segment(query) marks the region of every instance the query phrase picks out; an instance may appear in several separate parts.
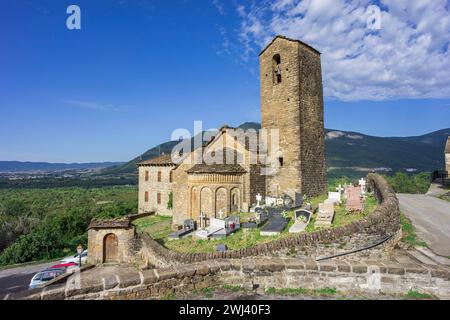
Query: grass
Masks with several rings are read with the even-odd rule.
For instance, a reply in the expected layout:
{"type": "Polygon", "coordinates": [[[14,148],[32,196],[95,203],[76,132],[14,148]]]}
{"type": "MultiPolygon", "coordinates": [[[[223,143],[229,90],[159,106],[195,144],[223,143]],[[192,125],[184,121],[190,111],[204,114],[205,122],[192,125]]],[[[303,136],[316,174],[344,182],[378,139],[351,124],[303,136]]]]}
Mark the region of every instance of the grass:
{"type": "Polygon", "coordinates": [[[435,299],[437,298],[433,295],[426,293],[422,293],[414,290],[410,290],[405,296],[406,298],[418,300],[429,299],[435,299]]]}
{"type": "Polygon", "coordinates": [[[234,292],[246,291],[246,289],[241,286],[237,285],[228,285],[226,284],[222,286],[222,289],[229,291],[234,292]]]}
{"type": "Polygon", "coordinates": [[[334,296],[338,293],[337,292],[336,288],[327,288],[329,287],[317,289],[295,288],[287,288],[277,289],[272,287],[265,289],[265,293],[268,295],[272,295],[293,296],[299,295],[320,296],[334,296]]]}
{"type": "Polygon", "coordinates": [[[175,293],[173,292],[169,292],[171,293],[168,293],[161,297],[161,300],[175,300],[177,297],[175,293]]]}
{"type": "Polygon", "coordinates": [[[134,223],[139,231],[145,232],[152,236],[153,239],[160,242],[167,238],[172,232],[171,227],[172,217],[163,216],[159,215],[155,215],[136,220],[134,223]]]}
{"type": "MultiPolygon", "coordinates": [[[[294,223],[294,212],[291,211],[286,213],[289,220],[288,224],[281,234],[277,236],[260,236],[260,229],[241,229],[224,239],[208,240],[195,240],[191,237],[169,241],[167,238],[169,234],[173,232],[171,229],[171,217],[158,216],[158,215],[147,217],[137,220],[135,223],[139,231],[146,232],[154,239],[162,244],[169,249],[185,253],[192,253],[215,252],[218,244],[225,244],[229,250],[235,250],[254,246],[260,244],[267,243],[279,239],[295,236],[295,234],[291,234],[287,231],[294,223]]],[[[377,205],[376,199],[371,194],[366,198],[365,209],[362,213],[347,213],[344,203],[335,207],[335,216],[331,227],[334,228],[346,225],[363,218],[373,211],[377,205]]],[[[326,194],[318,197],[310,199],[309,200],[313,208],[317,207],[319,203],[324,201],[327,197],[326,194]]],[[[314,214],[305,231],[306,232],[315,232],[321,228],[315,228],[314,225],[316,214],[314,214]]],[[[241,222],[254,215],[250,213],[240,213],[241,222]]],[[[295,251],[290,254],[295,255],[295,251]]]]}
{"type": "Polygon", "coordinates": [[[401,214],[400,218],[402,227],[402,240],[403,240],[412,246],[416,246],[427,247],[427,245],[424,241],[420,240],[416,234],[415,229],[410,220],[403,215],[405,214],[401,214]]]}
{"type": "Polygon", "coordinates": [[[450,202],[450,192],[448,192],[440,196],[438,197],[443,200],[448,201],[450,202]]]}

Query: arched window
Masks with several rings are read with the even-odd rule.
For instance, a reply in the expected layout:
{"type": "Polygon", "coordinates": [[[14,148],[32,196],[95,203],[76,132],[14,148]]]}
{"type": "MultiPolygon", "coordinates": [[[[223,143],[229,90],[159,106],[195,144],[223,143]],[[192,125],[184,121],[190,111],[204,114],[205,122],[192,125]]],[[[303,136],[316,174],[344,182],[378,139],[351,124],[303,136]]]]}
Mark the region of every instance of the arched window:
{"type": "Polygon", "coordinates": [[[148,181],[149,179],[149,171],[145,171],[145,181],[148,181]]]}
{"type": "Polygon", "coordinates": [[[160,182],[161,182],[161,178],[162,174],[161,171],[158,171],[157,177],[157,181],[160,182]]]}
{"type": "Polygon", "coordinates": [[[273,78],[274,84],[276,84],[281,83],[282,79],[281,68],[281,58],[279,54],[275,54],[273,57],[272,66],[273,64],[273,78]]]}
{"type": "Polygon", "coordinates": [[[169,182],[172,183],[173,181],[173,171],[170,171],[169,174],[169,182]]]}

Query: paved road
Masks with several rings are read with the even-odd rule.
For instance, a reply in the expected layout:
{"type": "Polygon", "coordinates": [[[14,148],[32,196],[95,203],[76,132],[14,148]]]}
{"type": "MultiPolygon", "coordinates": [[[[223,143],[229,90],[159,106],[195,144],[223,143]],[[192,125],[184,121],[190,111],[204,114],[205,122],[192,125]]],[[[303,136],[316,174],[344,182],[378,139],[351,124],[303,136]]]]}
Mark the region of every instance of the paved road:
{"type": "Polygon", "coordinates": [[[10,293],[24,290],[28,288],[28,285],[31,279],[36,273],[49,267],[55,264],[55,262],[43,263],[45,264],[32,265],[14,268],[4,270],[0,272],[0,299],[2,299],[6,294],[10,293]]]}
{"type": "Polygon", "coordinates": [[[397,194],[400,204],[400,209],[412,222],[416,229],[417,235],[427,243],[432,251],[439,255],[450,257],[450,202],[445,201],[431,196],[425,195],[397,194]]]}

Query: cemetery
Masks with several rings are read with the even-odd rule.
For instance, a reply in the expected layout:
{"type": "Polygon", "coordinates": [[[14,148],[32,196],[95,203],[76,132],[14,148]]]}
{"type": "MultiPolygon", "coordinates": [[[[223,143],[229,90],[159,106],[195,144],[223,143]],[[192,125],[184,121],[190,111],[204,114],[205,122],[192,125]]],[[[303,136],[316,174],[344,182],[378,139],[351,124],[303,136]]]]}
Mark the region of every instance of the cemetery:
{"type": "Polygon", "coordinates": [[[286,198],[273,198],[263,199],[258,195],[250,213],[242,213],[236,212],[227,217],[221,212],[216,217],[202,217],[198,226],[191,218],[186,220],[183,228],[174,232],[171,228],[170,218],[158,216],[151,216],[135,221],[138,230],[148,233],[150,236],[168,249],[184,253],[217,252],[219,244],[230,250],[246,248],[280,239],[285,239],[300,233],[309,233],[324,229],[344,226],[365,217],[376,209],[377,203],[373,194],[366,192],[362,195],[363,190],[359,185],[360,181],[353,184],[339,185],[327,194],[309,199],[290,201],[286,198]],[[361,210],[354,210],[356,198],[360,201],[361,210]],[[359,190],[359,194],[354,193],[359,190]]]}

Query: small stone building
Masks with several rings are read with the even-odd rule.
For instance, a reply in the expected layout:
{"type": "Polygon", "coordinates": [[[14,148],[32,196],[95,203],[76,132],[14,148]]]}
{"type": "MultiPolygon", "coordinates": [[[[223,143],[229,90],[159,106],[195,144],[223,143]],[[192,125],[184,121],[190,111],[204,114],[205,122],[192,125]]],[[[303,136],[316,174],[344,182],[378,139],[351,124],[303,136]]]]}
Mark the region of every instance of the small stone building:
{"type": "Polygon", "coordinates": [[[445,153],[445,168],[450,178],[450,135],[447,140],[444,153],[445,153]]]}
{"type": "Polygon", "coordinates": [[[113,263],[132,263],[132,253],[133,243],[135,236],[135,229],[131,222],[133,221],[129,216],[117,219],[105,220],[92,220],[88,228],[88,262],[92,264],[113,263]]]}

